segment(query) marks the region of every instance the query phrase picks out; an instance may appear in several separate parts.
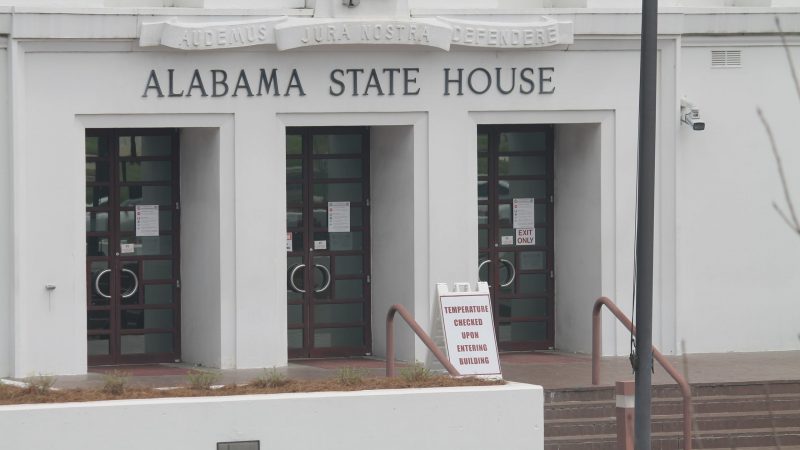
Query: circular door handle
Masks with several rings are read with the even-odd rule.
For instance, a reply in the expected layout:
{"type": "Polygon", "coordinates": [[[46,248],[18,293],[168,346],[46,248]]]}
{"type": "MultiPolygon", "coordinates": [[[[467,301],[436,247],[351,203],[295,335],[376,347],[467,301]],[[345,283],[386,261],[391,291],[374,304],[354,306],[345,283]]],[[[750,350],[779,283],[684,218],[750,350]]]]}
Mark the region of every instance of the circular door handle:
{"type": "MultiPolygon", "coordinates": [[[[484,281],[484,280],[480,280],[480,272],[486,264],[487,264],[491,261],[488,259],[480,263],[478,268],[479,274],[479,281],[484,281]]],[[[488,282],[488,280],[485,280],[486,281],[488,282]]]]}
{"type": "Polygon", "coordinates": [[[295,292],[302,294],[306,292],[304,289],[300,289],[294,282],[294,278],[297,271],[307,266],[304,264],[298,264],[293,267],[290,271],[288,278],[289,284],[291,289],[295,292]]]}
{"type": "Polygon", "coordinates": [[[100,295],[102,297],[106,299],[110,299],[111,297],[110,295],[103,293],[100,287],[100,280],[102,276],[106,274],[111,272],[111,269],[104,269],[96,277],[94,285],[96,293],[100,295]]]}
{"type": "Polygon", "coordinates": [[[126,268],[123,268],[122,271],[128,273],[133,277],[134,283],[133,288],[126,292],[121,292],[121,297],[126,299],[132,297],[138,290],[139,285],[139,281],[137,275],[132,271],[126,268]]]}
{"type": "Polygon", "coordinates": [[[508,279],[506,283],[502,283],[500,286],[504,288],[510,286],[514,281],[516,273],[515,272],[515,268],[512,262],[506,259],[500,259],[500,263],[506,266],[510,273],[509,279],[508,279]]]}
{"type": "Polygon", "coordinates": [[[320,289],[315,289],[314,293],[320,293],[326,290],[330,286],[331,280],[331,275],[330,271],[326,266],[319,264],[315,264],[315,268],[321,269],[325,277],[325,281],[320,289]]]}

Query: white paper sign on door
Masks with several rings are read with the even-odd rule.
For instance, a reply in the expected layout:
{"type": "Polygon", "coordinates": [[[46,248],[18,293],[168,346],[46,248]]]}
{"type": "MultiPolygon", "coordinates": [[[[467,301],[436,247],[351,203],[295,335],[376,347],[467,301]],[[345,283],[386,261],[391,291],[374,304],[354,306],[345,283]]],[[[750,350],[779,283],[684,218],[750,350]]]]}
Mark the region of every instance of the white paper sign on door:
{"type": "Polygon", "coordinates": [[[293,250],[293,237],[292,232],[287,232],[286,243],[286,251],[288,252],[292,252],[293,250]]]}
{"type": "Polygon", "coordinates": [[[135,236],[159,236],[159,209],[158,205],[135,205],[135,236]]]}
{"type": "Polygon", "coordinates": [[[534,203],[534,198],[515,198],[513,201],[513,228],[517,229],[520,228],[535,228],[534,203]]]}
{"type": "Polygon", "coordinates": [[[345,232],[350,232],[350,202],[328,202],[328,233],[345,232]]]}

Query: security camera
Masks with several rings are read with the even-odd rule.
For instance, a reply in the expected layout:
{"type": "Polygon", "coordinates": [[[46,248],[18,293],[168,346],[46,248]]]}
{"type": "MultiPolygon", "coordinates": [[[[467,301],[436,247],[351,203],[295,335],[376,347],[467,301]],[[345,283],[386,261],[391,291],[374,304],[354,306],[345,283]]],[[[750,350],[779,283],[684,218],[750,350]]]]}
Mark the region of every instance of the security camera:
{"type": "Polygon", "coordinates": [[[359,5],[360,4],[360,0],[342,0],[343,5],[349,7],[355,7],[359,5]]]}
{"type": "Polygon", "coordinates": [[[693,130],[700,131],[705,129],[705,121],[700,116],[699,108],[694,104],[690,102],[685,98],[681,98],[681,109],[680,116],[681,122],[691,126],[693,130]]]}

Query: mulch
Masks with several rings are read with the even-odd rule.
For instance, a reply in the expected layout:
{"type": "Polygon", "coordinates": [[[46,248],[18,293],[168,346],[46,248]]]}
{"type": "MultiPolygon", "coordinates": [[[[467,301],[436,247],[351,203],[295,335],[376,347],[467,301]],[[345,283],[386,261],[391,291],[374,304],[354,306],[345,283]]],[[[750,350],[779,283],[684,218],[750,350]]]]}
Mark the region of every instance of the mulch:
{"type": "Polygon", "coordinates": [[[107,400],[164,398],[183,397],[218,396],[336,391],[349,391],[391,389],[497,385],[505,383],[501,380],[487,380],[468,377],[455,379],[445,375],[433,375],[416,379],[394,378],[367,378],[351,377],[347,379],[307,380],[284,380],[282,385],[271,387],[259,387],[257,381],[241,386],[234,385],[215,388],[201,388],[191,389],[189,385],[167,390],[160,390],[149,388],[127,388],[120,394],[116,395],[100,389],[44,389],[26,388],[0,384],[0,405],[47,403],[81,402],[107,400]]]}

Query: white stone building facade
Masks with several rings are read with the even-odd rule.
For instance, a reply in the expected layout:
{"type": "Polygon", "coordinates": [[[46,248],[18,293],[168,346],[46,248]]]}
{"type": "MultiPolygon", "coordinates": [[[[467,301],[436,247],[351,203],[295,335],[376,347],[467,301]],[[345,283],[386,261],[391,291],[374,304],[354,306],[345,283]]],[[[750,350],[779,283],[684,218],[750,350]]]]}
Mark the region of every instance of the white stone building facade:
{"type": "MultiPolygon", "coordinates": [[[[88,365],[180,361],[224,368],[281,367],[291,357],[385,354],[385,314],[390,304],[404,304],[426,330],[435,328],[435,284],[487,280],[492,286],[497,333],[502,351],[549,349],[585,353],[591,349],[590,312],[594,299],[605,294],[630,311],[633,278],[640,21],[636,0],[421,1],[181,0],[0,0],[0,211],[0,349],[0,376],[86,373],[88,365]],[[515,219],[512,210],[530,203],[534,217],[515,219]]],[[[799,61],[800,4],[793,0],[660,1],[654,319],[654,344],[665,353],[789,350],[800,350],[800,241],[772,207],[785,201],[766,133],[756,114],[760,106],[773,131],[795,200],[800,202],[800,155],[796,148],[800,110],[786,51],[799,61]],[[704,131],[681,122],[682,99],[696,106],[704,131]],[[783,46],[776,18],[787,35],[783,46]]],[[[605,318],[603,353],[626,354],[628,333],[605,318]]],[[[404,360],[427,360],[426,348],[400,325],[397,354],[404,360]]]]}

